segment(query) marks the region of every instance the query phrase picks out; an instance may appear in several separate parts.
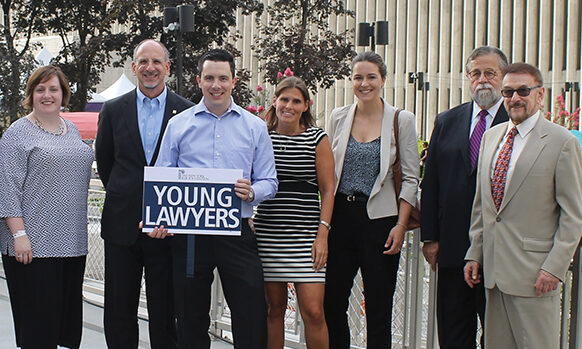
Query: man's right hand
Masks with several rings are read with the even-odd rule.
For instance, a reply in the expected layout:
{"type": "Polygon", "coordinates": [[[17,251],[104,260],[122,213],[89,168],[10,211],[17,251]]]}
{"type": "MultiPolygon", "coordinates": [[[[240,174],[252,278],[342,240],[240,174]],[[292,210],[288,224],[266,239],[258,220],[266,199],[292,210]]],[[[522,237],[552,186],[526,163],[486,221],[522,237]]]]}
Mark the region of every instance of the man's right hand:
{"type": "Polygon", "coordinates": [[[474,261],[467,261],[464,268],[464,277],[467,284],[472,288],[477,284],[481,282],[481,276],[479,273],[480,264],[478,262],[474,261]]]}
{"type": "Polygon", "coordinates": [[[439,242],[437,241],[432,241],[430,242],[425,242],[423,245],[422,251],[425,258],[427,262],[431,265],[431,269],[436,272],[436,266],[438,257],[439,249],[439,242]]]}

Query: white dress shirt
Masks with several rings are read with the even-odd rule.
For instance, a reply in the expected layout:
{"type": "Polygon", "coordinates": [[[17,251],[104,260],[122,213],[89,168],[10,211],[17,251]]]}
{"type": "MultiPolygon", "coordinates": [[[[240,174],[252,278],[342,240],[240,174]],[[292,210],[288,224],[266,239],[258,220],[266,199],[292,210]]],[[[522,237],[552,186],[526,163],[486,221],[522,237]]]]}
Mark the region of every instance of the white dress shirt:
{"type": "Polygon", "coordinates": [[[506,188],[510,181],[516,162],[525,146],[530,134],[537,122],[540,114],[539,109],[538,111],[516,126],[511,119],[507,124],[507,128],[502,140],[498,146],[494,158],[496,160],[492,163],[491,170],[491,180],[493,177],[495,166],[499,153],[506,141],[508,133],[510,132],[513,127],[516,127],[518,132],[514,138],[512,154],[508,166],[508,171],[506,179],[506,188]]]}

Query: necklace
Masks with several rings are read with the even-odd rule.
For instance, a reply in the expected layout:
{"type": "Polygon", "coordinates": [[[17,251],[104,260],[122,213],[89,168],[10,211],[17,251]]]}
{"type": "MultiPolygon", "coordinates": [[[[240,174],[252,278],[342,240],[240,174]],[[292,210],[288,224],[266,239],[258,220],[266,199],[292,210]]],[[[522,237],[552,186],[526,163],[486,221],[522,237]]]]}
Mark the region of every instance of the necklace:
{"type": "Polygon", "coordinates": [[[56,131],[51,131],[46,129],[39,120],[35,117],[33,117],[34,123],[37,127],[38,127],[43,131],[49,134],[57,136],[61,136],[64,132],[64,128],[62,120],[62,119],[59,115],[59,123],[58,127],[56,131]]]}

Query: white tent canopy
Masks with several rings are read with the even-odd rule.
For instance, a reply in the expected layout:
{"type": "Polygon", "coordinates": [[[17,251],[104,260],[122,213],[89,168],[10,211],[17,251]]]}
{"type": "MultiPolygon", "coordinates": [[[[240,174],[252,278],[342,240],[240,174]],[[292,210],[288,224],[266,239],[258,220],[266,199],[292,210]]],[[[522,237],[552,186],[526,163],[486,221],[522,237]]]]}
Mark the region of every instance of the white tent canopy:
{"type": "Polygon", "coordinates": [[[127,77],[125,74],[122,74],[117,81],[113,83],[110,87],[98,94],[93,94],[92,98],[90,102],[103,102],[114,98],[122,95],[132,90],[136,87],[127,77]]]}
{"type": "Polygon", "coordinates": [[[50,62],[53,58],[53,57],[50,52],[45,48],[47,47],[43,47],[43,49],[36,55],[35,59],[37,62],[39,66],[44,66],[50,64],[50,62]]]}

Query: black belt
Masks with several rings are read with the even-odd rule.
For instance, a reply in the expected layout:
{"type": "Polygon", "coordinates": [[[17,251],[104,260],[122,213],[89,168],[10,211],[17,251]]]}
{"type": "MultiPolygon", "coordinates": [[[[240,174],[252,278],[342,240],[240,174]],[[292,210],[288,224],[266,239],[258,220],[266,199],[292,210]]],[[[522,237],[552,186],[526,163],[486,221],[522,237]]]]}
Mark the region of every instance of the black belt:
{"type": "Polygon", "coordinates": [[[343,201],[351,202],[366,203],[368,202],[369,196],[359,193],[351,194],[347,195],[342,193],[337,193],[336,196],[336,200],[339,199],[343,201]]]}

